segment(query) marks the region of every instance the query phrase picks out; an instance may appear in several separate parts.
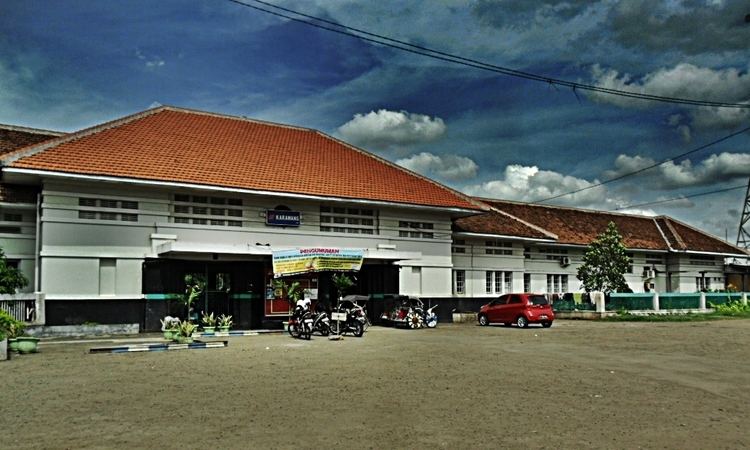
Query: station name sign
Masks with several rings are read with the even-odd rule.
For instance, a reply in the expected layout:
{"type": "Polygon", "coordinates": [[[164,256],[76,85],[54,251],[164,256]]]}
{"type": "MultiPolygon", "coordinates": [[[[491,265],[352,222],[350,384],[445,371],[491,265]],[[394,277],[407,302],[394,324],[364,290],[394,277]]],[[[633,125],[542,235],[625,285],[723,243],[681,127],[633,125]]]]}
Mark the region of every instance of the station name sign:
{"type": "Polygon", "coordinates": [[[301,221],[300,218],[301,217],[300,212],[296,211],[280,210],[266,210],[266,224],[273,226],[287,226],[296,227],[300,226],[301,221]]]}

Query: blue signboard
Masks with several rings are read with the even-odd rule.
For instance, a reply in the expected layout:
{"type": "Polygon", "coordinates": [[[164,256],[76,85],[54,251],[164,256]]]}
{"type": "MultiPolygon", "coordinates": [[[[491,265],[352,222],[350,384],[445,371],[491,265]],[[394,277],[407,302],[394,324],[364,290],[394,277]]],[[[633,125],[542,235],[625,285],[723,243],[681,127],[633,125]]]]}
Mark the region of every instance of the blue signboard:
{"type": "Polygon", "coordinates": [[[300,226],[300,213],[296,211],[280,210],[266,210],[266,224],[276,226],[289,226],[296,227],[300,226]]]}

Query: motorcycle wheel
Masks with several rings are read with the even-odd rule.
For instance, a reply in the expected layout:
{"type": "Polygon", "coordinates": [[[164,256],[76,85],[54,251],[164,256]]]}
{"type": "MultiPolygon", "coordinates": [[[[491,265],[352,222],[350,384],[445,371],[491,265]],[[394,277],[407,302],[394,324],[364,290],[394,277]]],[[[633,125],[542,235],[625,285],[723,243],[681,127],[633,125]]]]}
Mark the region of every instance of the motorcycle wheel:
{"type": "Polygon", "coordinates": [[[339,334],[339,326],[340,322],[336,321],[332,321],[330,325],[330,334],[339,334]]]}
{"type": "Polygon", "coordinates": [[[429,328],[434,328],[437,326],[438,322],[437,317],[433,315],[433,316],[428,317],[426,321],[426,326],[429,328]]]}
{"type": "Polygon", "coordinates": [[[291,336],[295,338],[299,338],[300,337],[300,333],[301,331],[297,323],[289,323],[288,326],[288,331],[291,336]]]}
{"type": "Polygon", "coordinates": [[[330,327],[327,325],[322,325],[318,327],[318,330],[322,336],[328,336],[330,333],[330,327]]]}
{"type": "Polygon", "coordinates": [[[306,340],[310,340],[311,338],[312,332],[310,328],[305,327],[304,331],[303,329],[302,332],[302,337],[306,340]]]}
{"type": "Polygon", "coordinates": [[[412,329],[422,328],[423,320],[422,318],[418,313],[413,312],[408,314],[406,318],[408,326],[412,329]]]}
{"type": "Polygon", "coordinates": [[[361,322],[357,320],[356,320],[352,322],[351,327],[354,336],[357,337],[361,337],[364,333],[364,328],[361,322]]]}

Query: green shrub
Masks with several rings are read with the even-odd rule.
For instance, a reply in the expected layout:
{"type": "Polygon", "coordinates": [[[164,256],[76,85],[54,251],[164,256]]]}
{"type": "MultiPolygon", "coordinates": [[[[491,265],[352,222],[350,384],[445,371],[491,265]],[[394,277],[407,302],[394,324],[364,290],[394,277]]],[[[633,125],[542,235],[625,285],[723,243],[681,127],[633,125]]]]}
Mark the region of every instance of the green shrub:
{"type": "Polygon", "coordinates": [[[20,336],[25,328],[25,323],[19,321],[14,318],[6,311],[0,309],[0,333],[11,339],[20,336]]]}

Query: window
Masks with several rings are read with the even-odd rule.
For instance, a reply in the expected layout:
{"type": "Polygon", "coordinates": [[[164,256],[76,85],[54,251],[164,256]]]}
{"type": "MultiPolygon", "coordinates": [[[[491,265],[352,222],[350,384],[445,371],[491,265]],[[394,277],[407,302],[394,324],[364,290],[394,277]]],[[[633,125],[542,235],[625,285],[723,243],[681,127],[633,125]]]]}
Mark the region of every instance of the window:
{"type": "Polygon", "coordinates": [[[228,226],[241,227],[243,223],[239,220],[224,220],[225,216],[238,217],[243,217],[243,209],[216,207],[216,205],[221,205],[242,206],[243,203],[241,199],[209,196],[193,196],[178,194],[174,195],[173,215],[172,219],[173,223],[190,223],[198,225],[228,226]],[[207,216],[205,217],[193,217],[195,216],[207,216]]]}
{"type": "Polygon", "coordinates": [[[485,253],[492,255],[512,255],[512,242],[492,241],[485,241],[485,253]]]}
{"type": "Polygon", "coordinates": [[[378,234],[377,223],[377,219],[372,217],[375,215],[374,210],[369,209],[334,207],[320,205],[320,232],[334,232],[352,234],[367,234],[369,235],[378,234]],[[331,227],[326,224],[336,224],[341,226],[331,227]]]}
{"type": "Polygon", "coordinates": [[[702,291],[711,289],[711,278],[709,277],[696,277],[696,291],[702,291]]]}
{"type": "Polygon", "coordinates": [[[487,271],[485,274],[485,291],[489,294],[498,294],[512,292],[512,272],[494,271],[487,271]]]}
{"type": "Polygon", "coordinates": [[[22,222],[23,218],[22,214],[12,213],[6,213],[2,216],[4,221],[17,222],[22,222]]]}
{"type": "Polygon", "coordinates": [[[568,255],[568,249],[548,248],[540,248],[540,253],[544,254],[546,260],[552,260],[559,261],[561,256],[568,255]]]}
{"type": "Polygon", "coordinates": [[[705,265],[712,266],[716,264],[716,259],[712,256],[694,255],[690,255],[689,265],[705,265]]]}
{"type": "Polygon", "coordinates": [[[568,275],[562,274],[547,274],[547,293],[564,293],[568,291],[568,275]]]}
{"type": "Polygon", "coordinates": [[[21,228],[19,227],[5,226],[0,226],[0,234],[20,234],[21,232],[21,228]]]}
{"type": "Polygon", "coordinates": [[[524,292],[531,292],[531,275],[527,273],[525,273],[524,276],[524,292]]]}
{"type": "Polygon", "coordinates": [[[465,294],[465,270],[454,270],[454,293],[459,294],[465,294]]]}
{"type": "Polygon", "coordinates": [[[428,239],[433,239],[435,234],[431,231],[422,231],[425,230],[434,230],[434,223],[424,222],[399,221],[399,237],[406,237],[428,239]]]}
{"type": "Polygon", "coordinates": [[[524,247],[524,251],[523,254],[525,259],[530,259],[531,257],[531,248],[529,247],[524,247]]]}
{"type": "Polygon", "coordinates": [[[453,254],[454,253],[466,253],[466,245],[465,240],[461,240],[457,239],[453,241],[453,245],[451,249],[453,254]]]}
{"type": "MultiPolygon", "coordinates": [[[[78,210],[78,219],[99,220],[138,222],[138,215],[131,213],[119,213],[111,211],[104,212],[88,210],[78,210]]],[[[79,206],[87,208],[96,208],[119,209],[138,209],[138,202],[134,201],[122,201],[107,199],[85,198],[79,198],[79,206]]]]}

